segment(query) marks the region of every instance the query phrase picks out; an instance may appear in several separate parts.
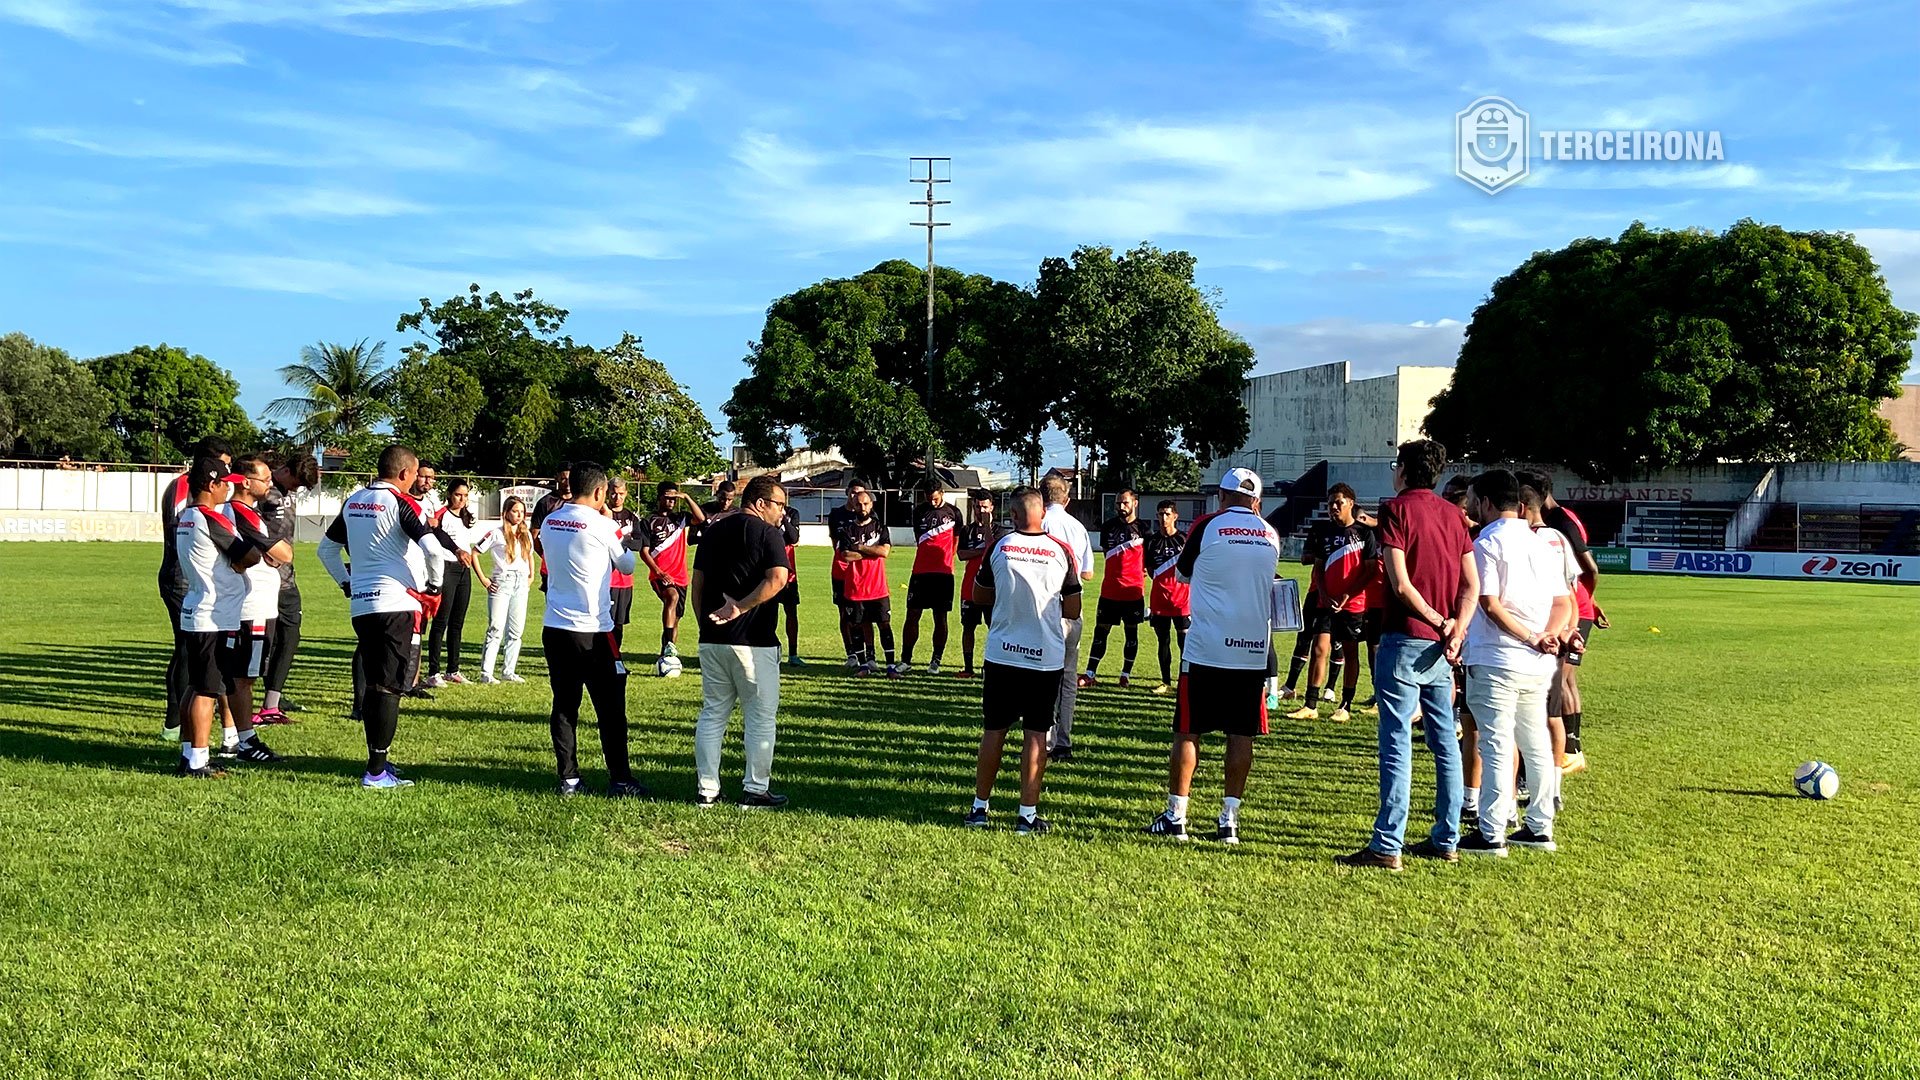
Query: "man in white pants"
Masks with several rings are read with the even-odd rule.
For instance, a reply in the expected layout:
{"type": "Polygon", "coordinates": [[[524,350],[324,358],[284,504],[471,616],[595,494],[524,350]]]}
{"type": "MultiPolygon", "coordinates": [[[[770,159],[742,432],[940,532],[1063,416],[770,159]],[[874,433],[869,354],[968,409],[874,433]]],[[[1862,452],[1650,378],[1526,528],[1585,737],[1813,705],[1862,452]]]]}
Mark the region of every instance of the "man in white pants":
{"type": "MultiPolygon", "coordinates": [[[[1070,761],[1072,757],[1071,730],[1078,689],[1080,649],[1083,626],[1081,617],[1062,620],[1065,633],[1065,668],[1056,699],[1054,726],[1048,738],[1050,762],[1070,761]]],[[[1081,582],[1090,581],[1093,576],[1093,563],[1090,539],[1085,527],[1067,512],[1071,489],[1065,479],[1050,475],[1040,481],[1041,492],[1047,504],[1043,520],[1043,532],[1064,542],[1074,554],[1081,582]]]]}
{"type": "Polygon", "coordinates": [[[1467,677],[1467,701],[1477,724],[1482,770],[1478,829],[1460,839],[1460,854],[1506,856],[1509,845],[1554,852],[1553,823],[1559,797],[1560,772],[1554,759],[1546,704],[1574,604],[1562,572],[1563,558],[1535,533],[1523,516],[1518,477],[1506,470],[1493,470],[1473,479],[1468,508],[1483,526],[1474,546],[1479,582],[1480,617],[1471,622],[1462,655],[1467,677]],[[1502,835],[1515,810],[1514,756],[1516,741],[1533,791],[1523,826],[1511,835],[1502,835]]]}
{"type": "Polygon", "coordinates": [[[698,629],[703,701],[695,731],[696,804],[705,808],[719,803],[721,749],[736,701],[742,714],[745,749],[745,774],[738,805],[745,810],[783,807],[789,799],[769,791],[779,697],[780,649],[777,636],[778,599],[791,577],[782,525],[788,503],[785,489],[770,475],[762,475],[749,481],[738,510],[710,524],[698,545],[689,585],[689,599],[698,629]]]}

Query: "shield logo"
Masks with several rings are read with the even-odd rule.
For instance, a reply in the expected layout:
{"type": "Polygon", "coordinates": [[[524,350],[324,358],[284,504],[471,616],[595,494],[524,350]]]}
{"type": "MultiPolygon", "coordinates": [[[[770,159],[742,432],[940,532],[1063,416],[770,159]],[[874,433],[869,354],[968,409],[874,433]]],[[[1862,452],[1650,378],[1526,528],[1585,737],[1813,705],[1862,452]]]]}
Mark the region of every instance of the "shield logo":
{"type": "Polygon", "coordinates": [[[1481,97],[1455,115],[1456,175],[1488,194],[1497,194],[1526,176],[1529,169],[1530,116],[1503,97],[1481,97]]]}

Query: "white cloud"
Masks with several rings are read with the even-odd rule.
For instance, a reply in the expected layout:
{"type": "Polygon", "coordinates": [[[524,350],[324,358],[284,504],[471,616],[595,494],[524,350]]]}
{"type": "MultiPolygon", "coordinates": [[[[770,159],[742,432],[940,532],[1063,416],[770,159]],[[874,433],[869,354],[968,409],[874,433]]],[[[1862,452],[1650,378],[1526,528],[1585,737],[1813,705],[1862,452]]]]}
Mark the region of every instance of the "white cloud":
{"type": "Polygon", "coordinates": [[[266,218],[280,217],[314,219],[333,219],[400,216],[430,212],[429,207],[409,200],[368,191],[326,187],[269,190],[250,200],[241,200],[237,212],[242,216],[266,218]]]}
{"type": "Polygon", "coordinates": [[[110,157],[162,161],[186,167],[248,165],[306,170],[376,166],[402,170],[469,170],[484,156],[485,142],[457,131],[438,128],[428,140],[417,126],[366,118],[278,110],[246,114],[235,118],[240,126],[261,129],[254,131],[228,130],[221,139],[160,131],[158,124],[136,129],[112,129],[96,132],[67,128],[37,127],[26,129],[28,137],[110,157]]]}
{"type": "Polygon", "coordinates": [[[1352,15],[1284,0],[1263,0],[1257,6],[1258,13],[1282,30],[1305,33],[1320,39],[1330,47],[1338,49],[1347,47],[1354,28],[1352,15]]]}
{"type": "Polygon", "coordinates": [[[1540,5],[1538,20],[1525,28],[1527,35],[1561,46],[1640,59],[1688,56],[1721,51],[1745,42],[1783,35],[1804,27],[1825,5],[1809,0],[1562,0],[1540,5]]]}
{"type": "Polygon", "coordinates": [[[670,80],[667,87],[649,107],[622,125],[622,130],[636,138],[651,139],[663,134],[670,120],[688,109],[697,97],[697,88],[691,80],[679,78],[670,80]]]}
{"type": "Polygon", "coordinates": [[[1352,362],[1354,378],[1387,374],[1400,365],[1451,365],[1455,362],[1465,326],[1456,319],[1444,317],[1411,323],[1367,322],[1344,318],[1324,318],[1286,324],[1235,326],[1256,347],[1256,374],[1343,361],[1352,362]]]}

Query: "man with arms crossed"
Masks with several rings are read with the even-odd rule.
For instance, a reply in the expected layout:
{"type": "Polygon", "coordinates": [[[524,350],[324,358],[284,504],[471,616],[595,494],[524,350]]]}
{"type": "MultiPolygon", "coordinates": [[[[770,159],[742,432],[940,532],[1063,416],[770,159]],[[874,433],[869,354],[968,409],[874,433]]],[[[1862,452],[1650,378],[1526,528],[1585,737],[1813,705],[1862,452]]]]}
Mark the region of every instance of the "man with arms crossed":
{"type": "Polygon", "coordinates": [[[1355,491],[1344,483],[1335,483],[1328,491],[1327,506],[1331,531],[1312,568],[1310,591],[1319,604],[1309,612],[1308,629],[1313,635],[1306,704],[1287,718],[1297,720],[1316,720],[1321,686],[1332,689],[1329,673],[1329,657],[1336,648],[1355,661],[1347,666],[1340,701],[1331,719],[1342,724],[1348,721],[1359,674],[1359,646],[1364,633],[1363,623],[1369,590],[1379,568],[1373,532],[1355,519],[1355,491]]]}
{"type": "Polygon", "coordinates": [[[437,607],[440,576],[452,543],[431,527],[421,505],[409,493],[416,480],[419,459],[408,447],[393,443],[380,454],[376,480],[349,495],[318,547],[318,559],[347,595],[357,643],[356,656],[364,683],[359,704],[369,756],[361,784],[364,789],[391,790],[412,785],[387,758],[397,727],[400,699],[417,677],[421,631],[437,607]],[[352,555],[351,575],[342,554],[352,555]]]}
{"type": "Polygon", "coordinates": [[[631,535],[623,541],[605,506],[609,480],[604,468],[588,460],[572,464],[571,488],[573,499],[547,516],[540,529],[549,568],[549,590],[543,622],[543,645],[552,693],[550,728],[562,797],[583,793],[576,753],[578,717],[583,691],[592,699],[609,776],[608,797],[646,797],[648,790],[635,782],[630,768],[625,669],[615,643],[610,605],[610,580],[615,569],[633,573],[636,549],[646,541],[631,535]]]}
{"type": "Polygon", "coordinates": [[[974,657],[977,627],[987,618],[988,609],[977,601],[974,590],[982,560],[999,533],[992,494],[986,489],[975,489],[970,493],[974,521],[963,529],[957,556],[965,565],[961,583],[961,614],[963,657],[963,669],[956,675],[963,678],[975,678],[974,657]]]}
{"type": "MultiPolygon", "coordinates": [[[[294,708],[283,700],[283,691],[300,638],[302,601],[291,562],[282,562],[278,568],[280,584],[273,639],[269,646],[269,662],[264,681],[264,700],[260,712],[253,717],[254,725],[291,723],[286,713],[294,708]]],[[[319,487],[319,465],[311,453],[303,453],[276,465],[274,456],[266,459],[273,468],[271,490],[259,509],[274,543],[294,541],[297,494],[319,487]]]]}
{"type": "Polygon", "coordinates": [[[1461,853],[1504,856],[1509,844],[1548,851],[1557,850],[1552,835],[1561,773],[1554,759],[1547,722],[1547,700],[1563,646],[1573,638],[1575,608],[1565,582],[1565,558],[1522,517],[1521,485],[1511,471],[1493,470],[1474,478],[1470,505],[1483,527],[1474,544],[1481,616],[1473,621],[1464,648],[1468,703],[1476,719],[1483,772],[1478,828],[1458,842],[1461,853]],[[1502,835],[1515,810],[1513,751],[1517,740],[1533,793],[1522,828],[1510,835],[1502,835]]]}
{"type": "Polygon", "coordinates": [[[224,731],[222,755],[253,763],[270,763],[281,759],[256,736],[256,720],[252,710],[254,681],[265,676],[270,667],[281,591],[280,566],[292,562],[291,543],[272,539],[268,524],[258,509],[259,502],[271,492],[274,483],[270,469],[262,458],[247,454],[233,464],[234,475],[238,477],[227,511],[238,534],[263,553],[262,558],[245,571],[246,593],[237,626],[229,632],[228,647],[238,653],[229,679],[228,712],[234,726],[224,731]]]}
{"type": "Polygon", "coordinates": [[[1137,518],[1138,496],[1131,488],[1121,490],[1117,498],[1117,515],[1102,524],[1103,578],[1096,614],[1096,634],[1085,668],[1078,681],[1080,689],[1097,685],[1097,674],[1112,627],[1117,623],[1124,626],[1123,668],[1117,681],[1122,688],[1130,686],[1132,669],[1137,656],[1139,624],[1145,616],[1146,579],[1144,558],[1145,530],[1137,518]]]}
{"type": "Polygon", "coordinates": [[[780,808],[788,797],[769,791],[779,700],[780,660],[776,600],[789,583],[790,571],[782,524],[788,507],[788,494],[773,475],[761,475],[748,481],[738,509],[709,524],[696,553],[689,594],[697,625],[703,698],[695,730],[696,804],[706,808],[719,802],[722,747],[732,710],[737,702],[742,713],[745,767],[739,806],[744,809],[780,808]]]}
{"type": "MultiPolygon", "coordinates": [[[[624,476],[616,474],[609,478],[608,515],[615,524],[618,537],[622,542],[640,532],[642,526],[639,516],[626,506],[628,482],[624,476]]],[[[615,569],[611,581],[611,609],[614,626],[613,632],[616,648],[622,647],[624,642],[624,628],[630,622],[634,588],[634,575],[615,569]]]]}
{"type": "MultiPolygon", "coordinates": [[[[1071,732],[1074,708],[1077,702],[1079,650],[1083,629],[1083,619],[1076,616],[1065,621],[1066,664],[1057,695],[1054,726],[1049,736],[1049,759],[1056,762],[1071,761],[1073,756],[1071,732]]],[[[1090,539],[1086,530],[1068,511],[1071,487],[1063,477],[1049,476],[1041,480],[1041,492],[1047,503],[1043,527],[1048,534],[1064,541],[1075,554],[1081,581],[1090,581],[1093,575],[1093,559],[1090,539]]]]}
{"type": "MultiPolygon", "coordinates": [[[[843,534],[857,515],[855,508],[858,494],[867,490],[863,482],[853,478],[848,484],[846,500],[843,506],[829,511],[826,524],[834,551],[830,566],[830,581],[832,598],[838,612],[840,633],[846,653],[846,668],[858,668],[861,645],[854,635],[854,606],[847,602],[845,594],[845,580],[849,564],[844,555],[841,540],[843,534]]],[[[869,650],[873,643],[869,640],[865,644],[869,650]]]]}
{"type": "Polygon", "coordinates": [[[686,607],[686,590],[689,582],[688,549],[692,531],[706,520],[703,510],[671,480],[658,485],[655,514],[645,522],[644,544],[638,555],[648,570],[650,584],[662,604],[659,657],[677,659],[677,629],[686,607]]]}
{"type": "Polygon", "coordinates": [[[1453,666],[1460,654],[1479,589],[1472,548],[1460,511],[1431,490],[1445,464],[1444,447],[1430,440],[1413,440],[1399,446],[1392,476],[1397,495],[1382,505],[1378,541],[1383,550],[1389,585],[1387,607],[1373,681],[1378,704],[1379,810],[1369,844],[1335,861],[1348,866],[1400,870],[1411,795],[1413,717],[1422,713],[1427,719],[1423,737],[1433,756],[1436,772],[1434,823],[1427,839],[1407,851],[1414,856],[1456,862],[1462,795],[1461,751],[1451,726],[1443,719],[1452,715],[1453,666]]]}
{"type": "Polygon", "coordinates": [[[891,595],[886,566],[891,547],[887,528],[875,513],[873,497],[865,487],[859,487],[853,494],[854,516],[845,522],[836,544],[838,555],[847,565],[844,588],[847,605],[852,609],[852,638],[859,651],[855,675],[870,676],[875,670],[872,639],[876,629],[885,655],[886,675],[897,679],[901,673],[895,662],[894,639],[890,622],[891,595]]]}
{"type": "Polygon", "coordinates": [[[907,595],[907,621],[902,640],[901,674],[911,673],[921,611],[932,612],[934,626],[929,675],[938,675],[948,636],[948,617],[953,605],[955,582],[953,568],[960,524],[959,510],[946,502],[944,492],[936,482],[928,481],[923,487],[925,502],[916,508],[914,515],[916,546],[907,595]]]}
{"type": "Polygon", "coordinates": [[[229,520],[220,513],[237,478],[219,457],[197,457],[185,475],[187,496],[191,501],[176,514],[170,545],[175,551],[174,566],[187,581],[176,629],[176,654],[182,661],[183,693],[179,731],[181,758],[175,775],[198,779],[218,778],[225,773],[210,766],[211,724],[228,687],[227,674],[239,657],[224,647],[225,626],[237,625],[247,589],[243,573],[260,559],[261,550],[236,532],[229,520]]]}
{"type": "Polygon", "coordinates": [[[1221,511],[1195,521],[1177,564],[1177,574],[1190,585],[1191,625],[1182,659],[1174,718],[1167,808],[1146,828],[1149,834],[1177,841],[1188,840],[1188,801],[1201,735],[1219,730],[1227,735],[1223,807],[1212,838],[1224,844],[1238,844],[1239,813],[1252,760],[1254,738],[1267,733],[1265,690],[1271,647],[1272,579],[1281,553],[1278,533],[1256,511],[1262,483],[1254,471],[1235,467],[1220,480],[1221,511]]]}
{"type": "MultiPolygon", "coordinates": [[[[180,742],[180,726],[185,718],[184,708],[190,704],[184,644],[179,637],[181,608],[189,586],[174,543],[175,527],[181,514],[195,504],[191,483],[193,469],[174,477],[161,491],[159,512],[165,542],[158,577],[159,593],[169,618],[170,633],[175,636],[176,646],[167,666],[165,675],[166,713],[163,718],[162,739],[168,742],[180,742]]],[[[223,466],[231,461],[231,451],[225,441],[208,436],[194,446],[190,459],[217,458],[223,466]]]]}
{"type": "Polygon", "coordinates": [[[1082,589],[1077,556],[1064,542],[1043,532],[1044,503],[1040,493],[1024,488],[1013,496],[1012,511],[1015,530],[996,539],[984,558],[973,588],[977,603],[991,611],[982,682],[983,732],[978,754],[975,799],[963,823],[969,827],[987,828],[990,796],[1001,765],[1006,734],[1018,722],[1024,733],[1019,805],[1015,828],[1019,835],[1043,835],[1052,826],[1036,814],[1047,762],[1046,738],[1061,677],[1073,673],[1066,665],[1065,627],[1080,614],[1082,589]]]}
{"type": "Polygon", "coordinates": [[[1158,503],[1155,529],[1146,541],[1145,563],[1151,582],[1149,597],[1149,613],[1157,641],[1161,680],[1153,692],[1164,695],[1173,693],[1170,636],[1176,637],[1183,652],[1190,626],[1190,586],[1178,578],[1177,561],[1187,541],[1187,534],[1178,529],[1178,508],[1170,499],[1158,503]]]}

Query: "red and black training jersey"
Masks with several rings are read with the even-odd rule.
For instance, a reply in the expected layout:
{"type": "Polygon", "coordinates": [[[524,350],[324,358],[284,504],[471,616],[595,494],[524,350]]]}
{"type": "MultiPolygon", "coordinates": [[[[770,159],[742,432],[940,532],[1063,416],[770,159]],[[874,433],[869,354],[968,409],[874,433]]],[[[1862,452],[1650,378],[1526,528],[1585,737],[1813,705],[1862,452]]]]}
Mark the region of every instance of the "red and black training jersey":
{"type": "MultiPolygon", "coordinates": [[[[1590,540],[1584,523],[1570,510],[1560,504],[1542,511],[1543,524],[1555,529],[1565,537],[1576,562],[1580,563],[1580,557],[1590,552],[1590,540]]],[[[1597,616],[1592,591],[1587,585],[1582,564],[1583,575],[1574,586],[1577,618],[1589,621],[1597,616]]]]}
{"type": "Polygon", "coordinates": [[[1369,596],[1369,587],[1379,569],[1378,547],[1373,530],[1357,522],[1347,526],[1333,525],[1323,552],[1315,563],[1313,572],[1314,588],[1321,605],[1329,607],[1345,598],[1344,610],[1356,613],[1365,611],[1369,596]]]}
{"type": "Polygon", "coordinates": [[[975,583],[987,550],[996,538],[997,527],[993,521],[983,521],[962,527],[959,549],[982,551],[981,557],[966,560],[961,582],[961,601],[972,602],[975,583]]]}
{"type": "Polygon", "coordinates": [[[188,476],[183,473],[165,485],[160,494],[160,513],[162,520],[162,536],[169,539],[164,545],[160,573],[161,579],[171,587],[183,591],[191,586],[180,565],[172,538],[175,534],[175,528],[183,511],[193,504],[188,476]]]}
{"type": "Polygon", "coordinates": [[[797,561],[795,557],[795,550],[801,537],[798,516],[790,505],[783,510],[782,530],[786,557],[791,580],[797,580],[797,561]]]}
{"type": "Polygon", "coordinates": [[[916,509],[914,519],[916,550],[911,574],[952,574],[960,523],[959,511],[951,504],[943,503],[938,506],[926,502],[916,509]]]}
{"type": "Polygon", "coordinates": [[[658,569],[659,577],[671,584],[684,588],[689,584],[690,576],[687,555],[692,515],[686,511],[655,514],[645,522],[645,534],[648,552],[658,569]]]}
{"type": "Polygon", "coordinates": [[[1139,521],[1128,521],[1118,515],[1104,523],[1101,528],[1101,544],[1105,559],[1100,599],[1133,601],[1141,599],[1145,592],[1144,554],[1145,530],[1139,521]]]}
{"type": "MultiPolygon", "coordinates": [[[[886,560],[864,556],[846,563],[844,593],[847,600],[858,601],[885,599],[891,595],[886,573],[886,560]]],[[[836,541],[836,549],[842,552],[851,552],[858,548],[881,546],[889,543],[888,529],[876,515],[863,520],[849,519],[836,541]]]]}
{"type": "MultiPolygon", "coordinates": [[[[631,509],[609,510],[609,516],[615,524],[618,537],[623,540],[641,530],[643,522],[631,509]]],[[[634,574],[624,573],[615,568],[611,573],[610,588],[631,588],[634,583],[634,574]]]]}
{"type": "Polygon", "coordinates": [[[1188,583],[1180,581],[1177,572],[1177,564],[1188,535],[1180,530],[1168,535],[1156,531],[1146,538],[1144,546],[1144,558],[1151,585],[1149,593],[1149,613],[1158,616],[1184,616],[1190,614],[1190,587],[1188,583]]]}
{"type": "Polygon", "coordinates": [[[843,581],[849,564],[845,558],[845,548],[841,545],[840,540],[844,532],[856,516],[851,509],[844,506],[830,510],[826,522],[834,553],[830,567],[830,580],[843,581]]]}

